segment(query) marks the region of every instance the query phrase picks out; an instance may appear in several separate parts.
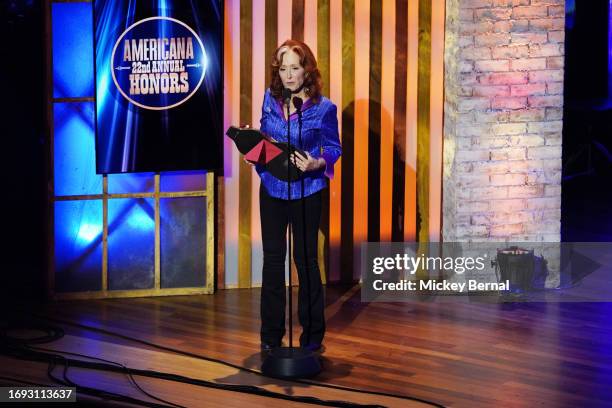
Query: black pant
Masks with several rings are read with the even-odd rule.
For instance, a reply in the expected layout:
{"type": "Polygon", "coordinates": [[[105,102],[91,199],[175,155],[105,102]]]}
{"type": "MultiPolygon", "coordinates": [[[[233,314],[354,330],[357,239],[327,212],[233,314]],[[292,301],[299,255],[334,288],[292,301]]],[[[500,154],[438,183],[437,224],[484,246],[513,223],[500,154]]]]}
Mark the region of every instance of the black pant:
{"type": "Polygon", "coordinates": [[[321,191],[303,198],[305,209],[305,224],[303,220],[302,199],[288,200],[271,197],[262,184],[260,190],[260,211],[264,260],[263,265],[261,299],[261,341],[273,345],[280,345],[285,332],[286,287],[285,282],[286,236],[288,223],[291,222],[293,233],[292,249],[299,279],[298,304],[299,321],[303,329],[299,344],[322,343],[325,329],[324,310],[324,296],[317,259],[317,247],[318,231],[321,214],[321,191]],[[304,253],[304,224],[306,236],[306,257],[304,253]]]}

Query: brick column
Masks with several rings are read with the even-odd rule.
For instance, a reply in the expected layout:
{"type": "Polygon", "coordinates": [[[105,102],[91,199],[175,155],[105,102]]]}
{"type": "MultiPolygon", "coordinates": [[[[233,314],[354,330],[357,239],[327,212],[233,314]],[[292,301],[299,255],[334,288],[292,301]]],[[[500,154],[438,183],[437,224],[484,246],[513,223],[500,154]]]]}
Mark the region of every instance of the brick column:
{"type": "Polygon", "coordinates": [[[556,242],[560,240],[561,185],[561,148],[564,60],[564,0],[446,0],[444,157],[443,164],[443,241],[539,241],[556,242]]]}

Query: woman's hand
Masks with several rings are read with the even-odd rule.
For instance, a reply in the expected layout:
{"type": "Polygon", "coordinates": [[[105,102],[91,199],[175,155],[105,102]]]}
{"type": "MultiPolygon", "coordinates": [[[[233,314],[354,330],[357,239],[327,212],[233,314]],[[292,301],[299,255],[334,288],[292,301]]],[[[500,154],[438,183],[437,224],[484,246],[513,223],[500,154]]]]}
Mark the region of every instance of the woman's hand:
{"type": "Polygon", "coordinates": [[[304,172],[317,170],[321,168],[325,165],[325,160],[322,158],[313,158],[307,151],[305,156],[301,155],[299,152],[295,151],[291,156],[291,160],[294,165],[299,169],[304,172]]]}

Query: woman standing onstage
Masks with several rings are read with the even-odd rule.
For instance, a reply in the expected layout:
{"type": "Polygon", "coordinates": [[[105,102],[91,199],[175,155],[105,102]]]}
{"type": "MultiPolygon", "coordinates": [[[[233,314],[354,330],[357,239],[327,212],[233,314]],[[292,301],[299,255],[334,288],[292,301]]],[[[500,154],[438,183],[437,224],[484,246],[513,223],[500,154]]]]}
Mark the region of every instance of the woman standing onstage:
{"type": "Polygon", "coordinates": [[[292,245],[299,278],[298,313],[302,331],[299,344],[314,352],[321,347],[325,330],[324,307],[324,296],[317,259],[318,235],[321,213],[321,190],[327,187],[327,178],[333,178],[333,166],[342,153],[338,131],[337,108],[330,100],[321,95],[321,79],[314,55],[308,46],[302,42],[288,39],[275,51],[271,65],[271,83],[264,96],[260,130],[276,141],[287,142],[287,129],[286,106],[282,100],[283,87],[291,90],[290,118],[291,144],[306,152],[306,157],[297,153],[291,157],[292,162],[304,172],[304,207],[301,198],[301,180],[291,182],[289,201],[286,181],[280,180],[257,164],[256,169],[261,179],[259,198],[264,260],[261,296],[261,346],[264,351],[281,345],[285,330],[286,289],[285,284],[286,236],[289,221],[291,223],[294,237],[292,245]],[[293,101],[296,96],[302,99],[302,146],[298,137],[298,116],[293,101]],[[307,247],[304,255],[304,235],[307,247]],[[305,206],[305,224],[303,218],[305,206]]]}

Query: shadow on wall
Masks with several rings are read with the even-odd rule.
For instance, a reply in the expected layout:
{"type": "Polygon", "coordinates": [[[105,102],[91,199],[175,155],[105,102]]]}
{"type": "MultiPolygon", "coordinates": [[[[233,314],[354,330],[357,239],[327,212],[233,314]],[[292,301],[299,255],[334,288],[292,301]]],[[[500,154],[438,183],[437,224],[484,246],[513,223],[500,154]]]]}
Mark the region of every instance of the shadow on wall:
{"type": "Polygon", "coordinates": [[[340,131],[343,153],[336,165],[336,178],[340,172],[340,197],[332,198],[341,202],[339,214],[329,213],[329,208],[325,207],[322,215],[321,230],[324,241],[329,242],[329,226],[327,219],[334,223],[333,217],[339,217],[340,227],[340,238],[338,243],[330,243],[328,253],[324,254],[326,261],[327,281],[331,283],[349,283],[359,281],[360,242],[381,241],[381,236],[386,238],[390,233],[391,241],[404,242],[405,209],[406,205],[405,200],[406,180],[415,180],[416,173],[414,169],[406,167],[406,128],[405,121],[399,126],[393,122],[393,115],[381,106],[380,102],[369,99],[361,99],[352,102],[345,106],[341,113],[340,131]]]}

